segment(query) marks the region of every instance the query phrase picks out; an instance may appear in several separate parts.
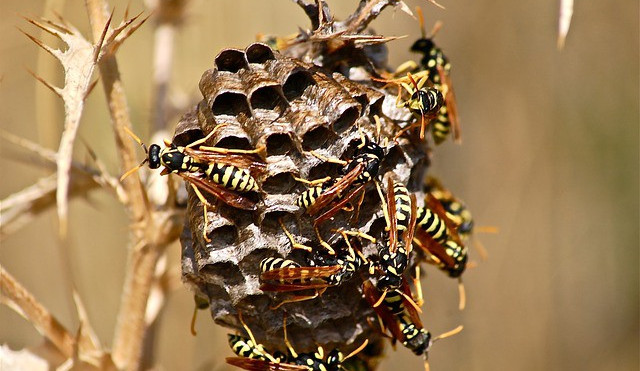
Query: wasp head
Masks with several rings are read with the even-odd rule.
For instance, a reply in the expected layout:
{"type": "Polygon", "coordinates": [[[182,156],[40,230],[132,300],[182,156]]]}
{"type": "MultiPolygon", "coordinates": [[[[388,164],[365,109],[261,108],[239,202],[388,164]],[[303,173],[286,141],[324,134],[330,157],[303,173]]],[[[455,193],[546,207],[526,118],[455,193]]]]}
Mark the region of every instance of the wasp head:
{"type": "Polygon", "coordinates": [[[328,353],[327,357],[325,362],[328,370],[339,370],[342,362],[344,358],[343,354],[337,349],[334,349],[328,353]]]}
{"type": "Polygon", "coordinates": [[[413,52],[428,54],[430,53],[430,52],[435,46],[434,42],[429,38],[421,38],[414,42],[410,49],[413,52]]]}
{"type": "Polygon", "coordinates": [[[417,334],[413,337],[404,341],[403,345],[410,349],[417,355],[421,355],[426,353],[430,347],[432,342],[431,338],[431,334],[426,330],[421,328],[417,334]]]}
{"type": "Polygon", "coordinates": [[[149,168],[154,169],[155,169],[159,168],[161,164],[160,155],[161,151],[161,147],[160,146],[156,144],[152,144],[149,148],[148,154],[149,168]]]}
{"type": "Polygon", "coordinates": [[[377,284],[377,288],[381,291],[395,290],[396,289],[401,286],[402,282],[402,278],[401,276],[393,275],[386,275],[380,278],[379,277],[377,284]]]}

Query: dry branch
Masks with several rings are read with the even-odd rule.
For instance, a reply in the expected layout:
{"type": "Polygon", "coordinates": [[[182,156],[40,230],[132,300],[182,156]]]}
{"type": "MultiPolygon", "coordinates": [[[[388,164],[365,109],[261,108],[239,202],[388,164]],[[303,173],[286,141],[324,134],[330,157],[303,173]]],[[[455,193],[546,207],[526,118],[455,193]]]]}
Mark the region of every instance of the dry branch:
{"type": "Polygon", "coordinates": [[[34,76],[63,99],[65,111],[64,129],[61,137],[57,159],[57,179],[58,185],[56,190],[57,208],[61,236],[65,236],[67,230],[68,198],[71,164],[73,152],[73,147],[83,110],[84,101],[92,86],[92,75],[97,62],[96,51],[101,48],[102,40],[95,47],[85,39],[77,29],[59,17],[59,23],[44,19],[40,21],[27,18],[27,21],[58,38],[66,44],[66,51],[50,48],[34,37],[27,34],[27,36],[52,55],[63,65],[65,80],[64,88],[57,88],[40,77],[34,76]]]}
{"type": "Polygon", "coordinates": [[[30,322],[36,329],[40,333],[55,345],[59,352],[67,358],[73,357],[74,338],[50,312],[25,288],[11,275],[0,264],[0,301],[11,308],[30,322]]]}

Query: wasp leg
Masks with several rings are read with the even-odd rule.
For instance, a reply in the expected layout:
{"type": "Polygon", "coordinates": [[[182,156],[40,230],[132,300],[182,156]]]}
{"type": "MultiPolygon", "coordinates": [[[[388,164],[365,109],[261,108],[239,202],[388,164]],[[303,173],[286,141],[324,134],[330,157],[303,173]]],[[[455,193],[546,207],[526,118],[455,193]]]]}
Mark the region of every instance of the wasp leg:
{"type": "Polygon", "coordinates": [[[290,241],[293,249],[302,249],[309,252],[312,252],[313,250],[312,248],[306,245],[295,242],[294,236],[290,233],[284,224],[281,217],[280,219],[279,217],[278,221],[285,234],[290,241]]]}
{"type": "Polygon", "coordinates": [[[344,166],[345,166],[349,163],[347,161],[339,160],[341,159],[327,157],[320,154],[313,150],[309,151],[309,153],[313,155],[315,157],[326,162],[333,163],[344,166]]]}
{"type": "Polygon", "coordinates": [[[291,298],[287,299],[285,299],[276,305],[270,307],[271,310],[275,310],[279,308],[283,305],[289,303],[300,302],[314,299],[320,296],[326,289],[327,288],[323,288],[323,289],[318,290],[317,289],[313,295],[307,295],[295,296],[291,298]]]}
{"type": "Polygon", "coordinates": [[[345,230],[339,230],[335,231],[341,234],[345,237],[345,240],[347,240],[345,236],[346,235],[363,238],[368,240],[372,242],[372,243],[376,243],[377,239],[372,236],[363,232],[359,231],[345,230]]]}
{"type": "Polygon", "coordinates": [[[294,177],[294,180],[308,185],[313,186],[317,185],[322,184],[330,180],[332,178],[329,176],[322,178],[311,181],[307,180],[302,178],[294,177]]]}
{"type": "Polygon", "coordinates": [[[458,281],[459,302],[459,310],[464,310],[466,306],[466,293],[463,282],[461,278],[459,278],[458,281]]]}
{"type": "Polygon", "coordinates": [[[315,225],[314,227],[314,230],[317,237],[321,246],[322,246],[326,249],[327,249],[330,255],[334,255],[336,254],[334,249],[322,238],[318,229],[315,225]]]}
{"type": "Polygon", "coordinates": [[[199,199],[203,204],[204,225],[203,226],[203,236],[206,242],[211,242],[211,240],[207,235],[207,231],[209,222],[208,219],[207,206],[210,206],[209,202],[206,199],[200,191],[195,185],[190,183],[194,191],[199,199]]]}
{"type": "Polygon", "coordinates": [[[395,72],[394,73],[395,76],[405,75],[406,71],[407,72],[413,71],[419,68],[418,64],[414,61],[410,60],[403,63],[397,67],[395,72]]]}
{"type": "MultiPolygon", "coordinates": [[[[204,143],[212,137],[219,129],[224,127],[228,125],[223,123],[224,124],[219,124],[214,127],[205,137],[197,140],[186,146],[189,148],[198,146],[203,143],[204,143]]],[[[205,147],[200,147],[203,148],[205,147]]]]}
{"type": "Polygon", "coordinates": [[[418,264],[415,268],[415,278],[414,276],[413,281],[416,291],[416,299],[415,301],[418,306],[422,307],[424,303],[420,278],[421,274],[421,270],[419,265],[418,264]]]}

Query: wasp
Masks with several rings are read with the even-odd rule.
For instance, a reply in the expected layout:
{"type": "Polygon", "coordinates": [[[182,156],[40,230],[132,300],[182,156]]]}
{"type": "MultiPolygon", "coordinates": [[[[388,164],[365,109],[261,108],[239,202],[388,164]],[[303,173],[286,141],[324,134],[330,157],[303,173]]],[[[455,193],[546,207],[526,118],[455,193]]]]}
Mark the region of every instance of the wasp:
{"type": "MultiPolygon", "coordinates": [[[[298,178],[298,180],[311,184],[311,188],[301,194],[296,201],[297,205],[305,210],[310,215],[315,217],[314,224],[318,225],[334,216],[337,212],[345,207],[354,197],[362,192],[367,183],[375,179],[378,174],[380,164],[385,155],[383,147],[361,132],[360,138],[354,142],[355,148],[351,161],[344,161],[336,159],[329,159],[312,151],[313,155],[326,161],[337,163],[343,166],[342,171],[343,175],[337,178],[324,178],[320,180],[310,181],[298,178]],[[337,202],[333,203],[338,198],[337,202]]],[[[376,122],[380,119],[376,117],[376,122]]]]}
{"type": "Polygon", "coordinates": [[[407,283],[403,280],[402,285],[396,290],[391,291],[382,296],[376,288],[367,280],[363,286],[363,291],[365,298],[373,308],[385,328],[389,329],[393,340],[397,341],[417,355],[424,355],[425,359],[425,370],[428,370],[428,352],[433,343],[441,339],[457,334],[462,330],[462,326],[443,334],[433,337],[430,332],[423,327],[419,314],[419,309],[413,300],[407,283]]]}
{"type": "Polygon", "coordinates": [[[326,288],[339,285],[350,278],[364,267],[371,273],[373,272],[373,264],[357,250],[353,247],[349,239],[350,235],[372,239],[372,237],[360,232],[340,231],[345,241],[346,247],[340,250],[338,254],[326,255],[318,252],[310,259],[307,266],[303,266],[292,260],[276,257],[271,257],[263,259],[260,264],[261,273],[260,278],[262,282],[260,289],[264,291],[283,292],[294,292],[312,289],[316,291],[314,295],[306,296],[295,296],[278,304],[274,309],[286,303],[302,301],[312,299],[322,294],[326,288]]]}
{"type": "Polygon", "coordinates": [[[382,206],[388,229],[386,243],[379,252],[380,259],[379,264],[379,268],[383,272],[382,276],[378,278],[377,285],[378,289],[384,292],[390,290],[394,290],[400,287],[404,273],[408,266],[409,259],[416,222],[416,205],[415,196],[410,196],[408,191],[405,186],[400,183],[395,183],[388,177],[386,200],[382,206]]]}
{"type": "Polygon", "coordinates": [[[431,128],[433,137],[436,144],[442,143],[452,131],[456,141],[460,140],[460,127],[457,112],[457,106],[450,77],[451,64],[441,49],[434,43],[433,39],[441,27],[441,23],[436,23],[429,37],[425,34],[424,19],[421,9],[417,6],[417,11],[419,18],[422,37],[413,43],[410,49],[413,52],[419,53],[423,55],[419,65],[428,72],[429,81],[433,87],[442,92],[444,99],[444,104],[440,107],[435,121],[431,128]]]}
{"type": "Polygon", "coordinates": [[[214,196],[229,206],[244,210],[256,210],[255,202],[242,194],[249,192],[259,192],[259,187],[256,178],[261,176],[266,170],[266,165],[258,155],[263,149],[248,150],[230,149],[202,145],[218,130],[227,124],[219,124],[207,136],[184,146],[179,146],[167,140],[164,141],[164,147],[153,143],[148,149],[137,136],[127,129],[128,133],[142,146],[147,156],[141,164],[125,173],[121,178],[122,180],[146,164],[151,169],[157,169],[163,167],[161,175],[176,174],[181,177],[191,185],[194,191],[203,204],[205,225],[203,234],[206,240],[210,241],[206,235],[207,215],[207,206],[213,207],[202,194],[201,190],[214,196]]]}
{"type": "MultiPolygon", "coordinates": [[[[451,277],[459,280],[460,309],[463,309],[465,305],[465,298],[464,287],[460,278],[466,268],[468,257],[468,251],[457,232],[457,226],[448,216],[443,206],[439,200],[431,194],[427,193],[425,199],[425,203],[424,207],[418,207],[417,213],[418,217],[416,232],[413,242],[428,256],[430,262],[434,263],[439,269],[445,272],[451,277]]],[[[416,267],[416,276],[419,276],[419,267],[416,267]]],[[[419,279],[415,279],[416,285],[419,287],[419,279]]]]}
{"type": "Polygon", "coordinates": [[[423,188],[425,192],[431,195],[441,203],[446,213],[446,215],[457,227],[457,231],[460,237],[465,241],[473,233],[474,223],[471,213],[465,205],[464,202],[458,199],[448,190],[441,184],[439,180],[433,177],[427,177],[423,188]]]}
{"type": "Polygon", "coordinates": [[[338,371],[343,369],[342,363],[360,352],[369,343],[366,339],[359,347],[345,357],[337,348],[325,354],[323,347],[319,346],[315,352],[309,353],[298,353],[293,347],[288,340],[286,328],[286,316],[284,319],[283,330],[284,328],[284,340],[288,350],[287,355],[280,352],[271,353],[266,350],[263,345],[257,343],[252,333],[240,316],[240,320],[249,337],[229,334],[228,337],[231,348],[239,357],[230,357],[226,358],[226,362],[232,365],[246,370],[259,371],[294,371],[298,370],[313,371],[338,371]]]}
{"type": "MultiPolygon", "coordinates": [[[[430,71],[426,70],[415,73],[408,72],[406,77],[394,79],[384,79],[372,78],[372,80],[389,84],[394,84],[398,86],[398,94],[396,100],[396,107],[401,108],[408,108],[411,113],[420,120],[420,139],[424,139],[427,125],[437,116],[444,104],[444,97],[440,90],[434,87],[424,86],[429,80],[430,71]],[[403,88],[409,95],[409,99],[403,99],[403,88]]],[[[411,124],[399,131],[395,136],[395,139],[407,131],[413,128],[415,124],[411,124]]]]}

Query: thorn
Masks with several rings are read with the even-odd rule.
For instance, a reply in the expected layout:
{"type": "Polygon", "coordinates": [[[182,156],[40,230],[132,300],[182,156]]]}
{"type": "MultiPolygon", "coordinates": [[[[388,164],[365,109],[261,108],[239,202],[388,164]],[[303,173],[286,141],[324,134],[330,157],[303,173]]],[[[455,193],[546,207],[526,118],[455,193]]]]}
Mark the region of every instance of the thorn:
{"type": "Polygon", "coordinates": [[[35,79],[39,81],[48,88],[55,94],[62,99],[63,97],[62,89],[56,87],[50,84],[41,77],[37,75],[37,74],[27,67],[25,67],[28,73],[32,75],[35,79]]]}
{"type": "Polygon", "coordinates": [[[100,38],[98,42],[94,48],[94,53],[93,58],[94,64],[97,64],[103,45],[113,17],[113,11],[112,11],[104,27],[100,38]]]}
{"type": "Polygon", "coordinates": [[[87,100],[86,99],[95,87],[97,84],[99,80],[99,77],[91,83],[90,84],[83,98],[83,100],[87,100]]]}
{"type": "Polygon", "coordinates": [[[45,44],[40,40],[21,29],[19,28],[17,29],[21,32],[35,43],[57,59],[60,59],[58,55],[57,54],[57,50],[55,50],[45,44]]]}
{"type": "MultiPolygon", "coordinates": [[[[58,38],[62,39],[62,35],[61,35],[60,31],[45,25],[40,22],[30,18],[23,17],[26,21],[38,27],[54,36],[58,37],[58,38]]],[[[45,19],[43,21],[50,24],[51,26],[56,27],[58,27],[56,25],[49,21],[45,19]]]]}
{"type": "Polygon", "coordinates": [[[53,13],[61,24],[55,24],[52,22],[48,21],[46,22],[61,29],[67,33],[70,34],[76,33],[73,31],[76,31],[73,26],[64,19],[61,14],[54,10],[53,9],[53,13]]]}

